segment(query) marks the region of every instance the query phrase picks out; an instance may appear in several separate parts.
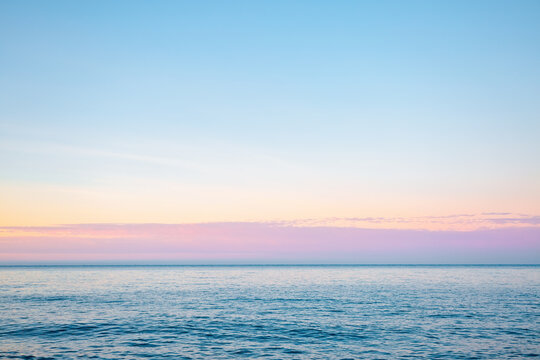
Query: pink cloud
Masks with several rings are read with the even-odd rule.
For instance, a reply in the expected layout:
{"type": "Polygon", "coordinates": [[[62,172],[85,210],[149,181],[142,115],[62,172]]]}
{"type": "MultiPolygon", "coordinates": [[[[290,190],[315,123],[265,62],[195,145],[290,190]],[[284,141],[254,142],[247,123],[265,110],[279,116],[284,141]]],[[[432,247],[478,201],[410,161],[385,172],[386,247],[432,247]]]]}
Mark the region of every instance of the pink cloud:
{"type": "Polygon", "coordinates": [[[495,263],[540,263],[540,227],[518,227],[468,231],[439,231],[319,226],[301,227],[271,223],[232,222],[227,223],[179,224],[81,224],[45,227],[0,227],[0,263],[25,263],[72,262],[97,263],[101,262],[168,263],[495,263]]]}

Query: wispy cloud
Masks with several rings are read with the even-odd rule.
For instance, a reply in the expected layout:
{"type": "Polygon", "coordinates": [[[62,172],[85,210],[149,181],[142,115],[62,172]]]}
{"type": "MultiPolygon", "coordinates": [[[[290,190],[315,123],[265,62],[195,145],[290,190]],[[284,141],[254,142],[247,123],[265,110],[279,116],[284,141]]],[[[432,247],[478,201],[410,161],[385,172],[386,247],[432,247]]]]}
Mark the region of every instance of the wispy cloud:
{"type": "Polygon", "coordinates": [[[492,218],[486,219],[489,221],[498,224],[517,224],[536,225],[540,225],[540,216],[525,216],[521,217],[508,217],[492,218]]]}
{"type": "Polygon", "coordinates": [[[436,216],[396,217],[341,217],[311,218],[282,221],[275,221],[276,224],[288,226],[334,226],[357,227],[398,228],[406,227],[409,228],[439,230],[471,230],[489,228],[496,228],[509,225],[518,226],[524,225],[528,226],[535,225],[540,225],[540,216],[523,214],[515,214],[507,212],[488,212],[490,213],[472,214],[456,214],[436,216]]]}
{"type": "Polygon", "coordinates": [[[39,154],[58,154],[64,156],[75,156],[83,158],[97,158],[122,160],[140,163],[159,165],[169,167],[177,167],[201,170],[206,169],[193,161],[176,157],[161,156],[134,153],[85,147],[53,143],[35,143],[13,142],[4,141],[0,146],[6,150],[39,154]]]}

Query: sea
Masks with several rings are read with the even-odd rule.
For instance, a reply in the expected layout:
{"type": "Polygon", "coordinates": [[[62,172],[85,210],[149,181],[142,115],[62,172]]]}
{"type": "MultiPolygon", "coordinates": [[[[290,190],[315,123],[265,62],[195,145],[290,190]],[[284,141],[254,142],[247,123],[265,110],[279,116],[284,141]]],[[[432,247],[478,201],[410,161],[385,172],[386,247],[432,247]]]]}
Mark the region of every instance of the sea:
{"type": "Polygon", "coordinates": [[[0,358],[13,359],[521,359],[540,357],[540,266],[64,266],[0,267],[0,358]]]}

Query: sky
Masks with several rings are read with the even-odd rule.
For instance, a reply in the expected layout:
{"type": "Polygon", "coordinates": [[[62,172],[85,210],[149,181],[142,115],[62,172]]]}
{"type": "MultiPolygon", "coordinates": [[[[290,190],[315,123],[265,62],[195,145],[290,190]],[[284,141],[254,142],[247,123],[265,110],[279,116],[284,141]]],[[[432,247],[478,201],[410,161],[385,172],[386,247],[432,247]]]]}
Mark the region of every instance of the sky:
{"type": "Polygon", "coordinates": [[[540,1],[157,1],[4,1],[0,3],[0,262],[119,261],[409,263],[540,263],[540,1]]]}

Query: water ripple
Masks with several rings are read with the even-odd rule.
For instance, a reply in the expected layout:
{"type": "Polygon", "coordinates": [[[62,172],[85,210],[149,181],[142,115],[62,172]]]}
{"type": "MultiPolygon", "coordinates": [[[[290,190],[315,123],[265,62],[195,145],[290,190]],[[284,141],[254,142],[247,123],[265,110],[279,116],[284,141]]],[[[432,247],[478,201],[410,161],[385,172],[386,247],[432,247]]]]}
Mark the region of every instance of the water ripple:
{"type": "Polygon", "coordinates": [[[144,267],[86,268],[0,268],[0,357],[8,359],[234,359],[250,358],[257,359],[519,359],[540,356],[540,267],[208,267],[144,267]]]}

